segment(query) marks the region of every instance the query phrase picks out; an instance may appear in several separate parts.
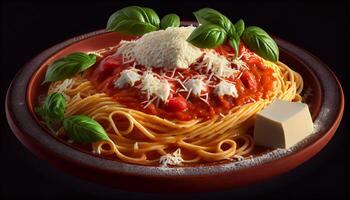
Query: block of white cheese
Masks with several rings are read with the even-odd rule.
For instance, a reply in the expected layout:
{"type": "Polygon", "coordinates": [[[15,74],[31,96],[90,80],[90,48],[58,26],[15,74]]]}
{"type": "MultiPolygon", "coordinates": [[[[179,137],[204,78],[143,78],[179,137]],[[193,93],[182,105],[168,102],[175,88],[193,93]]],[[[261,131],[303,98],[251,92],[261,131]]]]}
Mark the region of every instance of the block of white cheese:
{"type": "Polygon", "coordinates": [[[256,144],[262,146],[276,148],[289,148],[305,138],[306,137],[313,132],[313,124],[310,112],[308,108],[307,104],[301,103],[278,100],[274,100],[269,106],[257,114],[255,123],[254,134],[254,139],[256,144]]]}

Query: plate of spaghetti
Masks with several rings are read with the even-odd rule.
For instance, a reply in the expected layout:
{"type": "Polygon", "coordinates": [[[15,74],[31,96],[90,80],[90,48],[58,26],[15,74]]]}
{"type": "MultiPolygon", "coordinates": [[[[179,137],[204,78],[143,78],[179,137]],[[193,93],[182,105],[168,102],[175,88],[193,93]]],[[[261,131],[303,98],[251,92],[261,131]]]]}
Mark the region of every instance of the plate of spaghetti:
{"type": "Polygon", "coordinates": [[[130,6],[117,11],[110,16],[106,29],[78,36],[48,49],[29,62],[16,76],[9,89],[6,101],[7,118],[12,129],[21,142],[36,154],[52,162],[59,167],[84,178],[119,187],[136,189],[131,184],[138,183],[144,186],[140,190],[213,190],[240,186],[259,181],[285,172],[299,165],[320,151],[332,137],[341,120],[344,103],[342,89],[337,79],[325,64],[306,51],[281,39],[271,36],[260,27],[246,25],[242,19],[234,23],[220,12],[209,8],[204,8],[194,12],[197,22],[181,22],[177,14],[169,14],[160,19],[154,10],[149,8],[130,6]],[[210,183],[201,180],[210,179],[210,183]]]}

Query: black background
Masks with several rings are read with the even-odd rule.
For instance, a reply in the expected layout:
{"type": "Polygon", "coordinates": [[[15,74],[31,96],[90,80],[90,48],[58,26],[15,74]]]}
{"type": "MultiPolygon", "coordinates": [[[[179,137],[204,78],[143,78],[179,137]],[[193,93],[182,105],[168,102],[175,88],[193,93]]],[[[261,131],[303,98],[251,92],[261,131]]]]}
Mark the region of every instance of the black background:
{"type": "Polygon", "coordinates": [[[179,14],[182,19],[195,20],[191,12],[203,7],[211,7],[219,10],[234,21],[243,18],[248,25],[257,25],[262,27],[270,33],[303,47],[327,63],[339,78],[342,83],[346,98],[349,91],[349,49],[350,45],[349,34],[350,3],[336,1],[328,2],[273,1],[269,2],[251,1],[195,1],[191,0],[183,1],[147,1],[147,3],[123,1],[24,1],[14,0],[2,2],[1,11],[1,63],[0,67],[1,81],[1,154],[0,158],[1,168],[1,199],[18,198],[56,199],[67,198],[77,198],[152,199],[156,198],[169,199],[233,199],[237,198],[250,199],[262,198],[275,199],[318,199],[322,198],[335,199],[349,199],[349,142],[349,116],[345,108],[345,115],[339,128],[331,142],[318,154],[312,159],[295,169],[283,175],[258,184],[240,189],[208,193],[186,194],[168,194],[138,193],[112,189],[84,181],[63,173],[46,162],[34,156],[17,140],[8,127],[4,112],[4,102],[6,90],[15,74],[24,63],[48,47],[74,36],[104,28],[110,14],[123,7],[130,5],[141,5],[153,8],[161,16],[171,12],[179,14]]]}

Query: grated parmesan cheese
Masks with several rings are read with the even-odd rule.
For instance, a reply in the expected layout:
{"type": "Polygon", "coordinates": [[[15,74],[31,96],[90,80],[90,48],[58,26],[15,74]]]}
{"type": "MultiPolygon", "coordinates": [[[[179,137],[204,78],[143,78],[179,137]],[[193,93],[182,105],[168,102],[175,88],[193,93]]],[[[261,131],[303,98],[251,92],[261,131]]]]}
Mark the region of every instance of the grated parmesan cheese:
{"type": "Polygon", "coordinates": [[[170,27],[165,30],[161,30],[148,33],[144,35],[140,38],[136,40],[132,41],[122,41],[118,50],[116,54],[121,54],[123,57],[123,62],[130,62],[135,61],[139,64],[143,65],[149,68],[151,67],[160,68],[164,67],[168,69],[179,68],[187,68],[193,63],[202,55],[202,51],[188,42],[186,40],[195,28],[196,27],[190,26],[188,27],[170,27]]]}
{"type": "Polygon", "coordinates": [[[231,67],[231,63],[227,60],[225,56],[222,56],[213,51],[209,51],[204,54],[202,62],[198,65],[201,67],[205,67],[208,74],[210,71],[217,76],[226,78],[229,77],[233,76],[236,71],[238,71],[232,68],[231,67]]]}
{"type": "Polygon", "coordinates": [[[74,80],[72,79],[65,79],[65,80],[60,83],[61,84],[56,85],[53,87],[49,89],[50,93],[54,93],[56,92],[62,94],[66,100],[66,101],[70,101],[71,100],[70,96],[69,96],[65,93],[65,89],[66,91],[67,89],[72,87],[74,83],[74,80]]]}
{"type": "Polygon", "coordinates": [[[165,166],[170,165],[181,165],[184,160],[183,159],[181,156],[181,149],[179,148],[171,154],[168,154],[161,156],[159,161],[161,165],[165,166]]]}
{"type": "Polygon", "coordinates": [[[233,158],[238,159],[236,160],[241,161],[245,159],[243,156],[239,155],[234,155],[233,158]]]}
{"type": "Polygon", "coordinates": [[[157,91],[156,96],[162,100],[163,102],[167,102],[168,99],[170,95],[170,92],[171,88],[169,82],[166,80],[162,80],[160,83],[158,89],[157,87],[157,91]]]}
{"type": "Polygon", "coordinates": [[[249,60],[253,55],[254,57],[255,53],[250,51],[248,51],[248,49],[244,47],[243,47],[241,51],[242,51],[241,54],[240,58],[241,57],[243,57],[247,60],[249,60]]]}
{"type": "Polygon", "coordinates": [[[52,93],[56,92],[58,93],[62,93],[60,94],[64,93],[64,91],[70,87],[74,82],[74,80],[72,79],[65,79],[62,83],[58,85],[54,88],[52,89],[52,93]]]}
{"type": "Polygon", "coordinates": [[[166,80],[161,80],[155,77],[154,74],[154,73],[148,71],[144,73],[144,74],[141,81],[142,81],[140,86],[142,91],[146,92],[147,96],[147,100],[149,101],[151,96],[154,96],[160,99],[164,102],[168,102],[167,101],[170,95],[170,92],[171,88],[169,82],[166,80]]]}
{"type": "Polygon", "coordinates": [[[238,95],[235,85],[224,80],[223,80],[218,84],[216,85],[214,91],[218,96],[229,95],[233,96],[234,98],[238,97],[238,95]]]}
{"type": "Polygon", "coordinates": [[[117,49],[117,54],[122,54],[122,60],[124,64],[129,63],[135,61],[134,53],[133,51],[135,47],[136,43],[136,41],[134,40],[128,41],[122,40],[119,44],[118,51],[117,49]]]}
{"type": "Polygon", "coordinates": [[[135,142],[134,145],[134,150],[138,150],[139,148],[138,142],[135,142]]]}
{"type": "Polygon", "coordinates": [[[141,78],[141,77],[138,73],[131,69],[128,69],[124,70],[120,73],[121,75],[115,83],[115,87],[118,88],[122,88],[126,85],[134,86],[135,82],[139,81],[141,78]]]}
{"type": "Polygon", "coordinates": [[[196,96],[200,96],[202,91],[207,91],[207,87],[206,83],[203,82],[202,78],[194,78],[187,80],[184,84],[187,90],[192,92],[188,92],[194,94],[196,96]]]}
{"type": "Polygon", "coordinates": [[[249,69],[247,63],[246,63],[242,60],[241,59],[243,55],[242,53],[242,56],[238,58],[231,61],[231,63],[236,65],[238,70],[243,69],[241,68],[245,69],[249,69]]]}

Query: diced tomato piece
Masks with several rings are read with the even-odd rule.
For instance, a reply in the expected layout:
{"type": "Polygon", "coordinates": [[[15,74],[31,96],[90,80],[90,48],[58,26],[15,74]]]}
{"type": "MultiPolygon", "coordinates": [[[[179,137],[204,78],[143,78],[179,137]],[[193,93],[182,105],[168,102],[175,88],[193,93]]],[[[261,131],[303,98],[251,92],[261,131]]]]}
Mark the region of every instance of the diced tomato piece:
{"type": "Polygon", "coordinates": [[[247,59],[246,63],[250,66],[253,66],[255,64],[256,65],[260,65],[261,61],[262,60],[258,57],[249,57],[251,58],[247,59]]]}
{"type": "Polygon", "coordinates": [[[108,72],[113,73],[113,74],[117,72],[117,71],[121,69],[120,66],[122,66],[122,56],[110,56],[101,61],[100,65],[98,67],[99,71],[102,73],[106,74],[108,72]]]}
{"type": "Polygon", "coordinates": [[[225,96],[218,96],[218,98],[220,102],[220,103],[224,108],[229,109],[231,104],[230,104],[228,100],[223,97],[225,96]]]}
{"type": "Polygon", "coordinates": [[[146,112],[150,114],[157,115],[158,114],[156,106],[152,103],[146,108],[146,112]]]}
{"type": "Polygon", "coordinates": [[[253,74],[248,71],[244,71],[241,77],[241,79],[244,85],[249,89],[253,91],[256,91],[257,87],[257,82],[253,74]]]}
{"type": "Polygon", "coordinates": [[[187,109],[188,107],[186,99],[185,99],[181,96],[177,96],[179,97],[174,97],[170,99],[169,100],[167,104],[167,108],[171,111],[177,112],[178,111],[183,111],[187,109]]]}
{"type": "Polygon", "coordinates": [[[122,58],[120,57],[107,57],[106,59],[102,61],[99,67],[104,71],[105,70],[109,70],[107,69],[113,68],[113,69],[120,66],[122,63],[122,58]]]}
{"type": "Polygon", "coordinates": [[[210,118],[216,115],[215,109],[211,106],[209,108],[209,112],[210,118]]]}
{"type": "Polygon", "coordinates": [[[96,69],[94,71],[92,75],[92,80],[96,80],[100,81],[105,79],[115,74],[121,70],[122,70],[121,65],[122,67],[122,57],[120,56],[108,56],[100,62],[96,69]]]}
{"type": "Polygon", "coordinates": [[[222,45],[214,49],[215,51],[222,55],[226,55],[231,53],[234,52],[233,48],[229,45],[222,45]]]}

